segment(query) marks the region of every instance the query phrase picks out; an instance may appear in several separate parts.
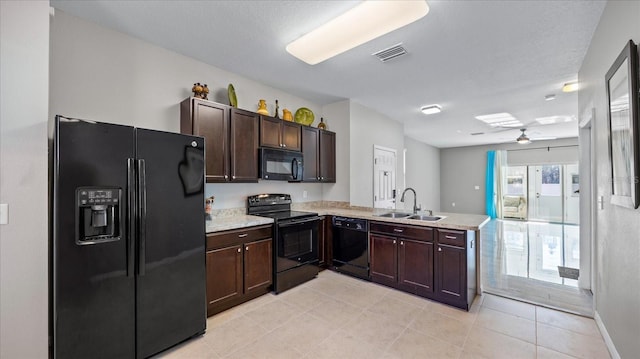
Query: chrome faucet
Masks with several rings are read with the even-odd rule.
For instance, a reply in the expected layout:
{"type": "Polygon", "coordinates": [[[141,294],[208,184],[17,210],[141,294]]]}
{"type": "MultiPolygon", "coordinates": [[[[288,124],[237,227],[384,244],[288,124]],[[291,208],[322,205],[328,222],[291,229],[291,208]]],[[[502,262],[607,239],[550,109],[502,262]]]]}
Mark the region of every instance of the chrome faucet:
{"type": "Polygon", "coordinates": [[[417,214],[418,209],[417,206],[417,196],[415,191],[413,188],[407,187],[403,192],[400,201],[403,202],[404,202],[405,197],[405,193],[409,190],[411,190],[412,191],[414,195],[413,214],[417,214]]]}

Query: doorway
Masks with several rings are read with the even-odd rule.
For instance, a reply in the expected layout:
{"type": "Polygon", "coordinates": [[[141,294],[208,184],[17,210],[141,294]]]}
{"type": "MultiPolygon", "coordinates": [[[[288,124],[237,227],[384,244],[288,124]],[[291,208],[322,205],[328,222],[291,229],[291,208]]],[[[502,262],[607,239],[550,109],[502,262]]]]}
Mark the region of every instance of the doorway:
{"type": "Polygon", "coordinates": [[[550,164],[548,165],[542,165],[528,166],[529,189],[528,190],[529,203],[528,210],[528,220],[544,222],[568,224],[579,224],[579,176],[577,164],[550,164]]]}
{"type": "Polygon", "coordinates": [[[374,181],[373,187],[374,187],[373,196],[374,208],[395,209],[396,185],[396,150],[376,145],[374,145],[374,150],[373,167],[374,173],[373,177],[374,181]]]}

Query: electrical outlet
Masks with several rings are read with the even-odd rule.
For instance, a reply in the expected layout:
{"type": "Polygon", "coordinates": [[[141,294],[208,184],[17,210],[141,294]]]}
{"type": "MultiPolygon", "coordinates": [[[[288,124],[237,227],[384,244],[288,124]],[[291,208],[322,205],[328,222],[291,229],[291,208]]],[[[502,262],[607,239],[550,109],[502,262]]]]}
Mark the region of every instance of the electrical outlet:
{"type": "Polygon", "coordinates": [[[4,224],[8,224],[8,204],[0,204],[0,225],[4,224]]]}
{"type": "Polygon", "coordinates": [[[475,190],[479,190],[480,188],[480,186],[476,185],[474,187],[475,190]]]}
{"type": "Polygon", "coordinates": [[[308,196],[308,191],[304,190],[303,193],[303,198],[307,198],[308,196]]]}

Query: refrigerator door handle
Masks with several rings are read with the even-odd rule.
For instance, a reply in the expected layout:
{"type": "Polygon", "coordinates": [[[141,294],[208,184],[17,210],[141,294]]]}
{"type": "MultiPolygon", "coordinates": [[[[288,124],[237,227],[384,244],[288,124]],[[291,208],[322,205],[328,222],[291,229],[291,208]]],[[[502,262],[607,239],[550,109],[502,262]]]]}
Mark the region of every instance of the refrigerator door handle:
{"type": "Polygon", "coordinates": [[[137,168],[138,204],[137,208],[138,212],[138,275],[143,276],[145,273],[145,263],[146,241],[146,184],[145,163],[145,159],[137,159],[137,168]]]}
{"type": "Polygon", "coordinates": [[[126,210],[127,232],[127,269],[127,277],[131,277],[134,276],[135,266],[135,247],[136,239],[135,216],[136,216],[135,209],[135,160],[132,158],[127,158],[127,204],[126,210]]]}

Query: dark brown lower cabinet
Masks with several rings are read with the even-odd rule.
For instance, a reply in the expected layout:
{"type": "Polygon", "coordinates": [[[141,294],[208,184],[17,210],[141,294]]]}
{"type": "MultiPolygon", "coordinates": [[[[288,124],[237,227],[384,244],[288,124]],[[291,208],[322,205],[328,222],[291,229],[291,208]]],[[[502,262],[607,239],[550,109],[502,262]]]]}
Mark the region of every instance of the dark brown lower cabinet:
{"type": "Polygon", "coordinates": [[[207,315],[210,316],[267,293],[271,290],[272,278],[272,225],[227,231],[207,235],[207,253],[206,257],[207,279],[207,315]]]}
{"type": "Polygon", "coordinates": [[[468,310],[476,293],[475,252],[473,248],[475,240],[475,232],[393,224],[394,223],[370,222],[370,272],[372,281],[468,310]]]}
{"type": "Polygon", "coordinates": [[[371,278],[374,282],[391,286],[395,286],[397,283],[397,238],[373,233],[370,236],[370,272],[371,278]]]}
{"type": "Polygon", "coordinates": [[[407,239],[400,239],[398,269],[398,284],[405,290],[424,296],[433,292],[434,274],[433,268],[434,244],[431,242],[419,241],[407,239]]]}

